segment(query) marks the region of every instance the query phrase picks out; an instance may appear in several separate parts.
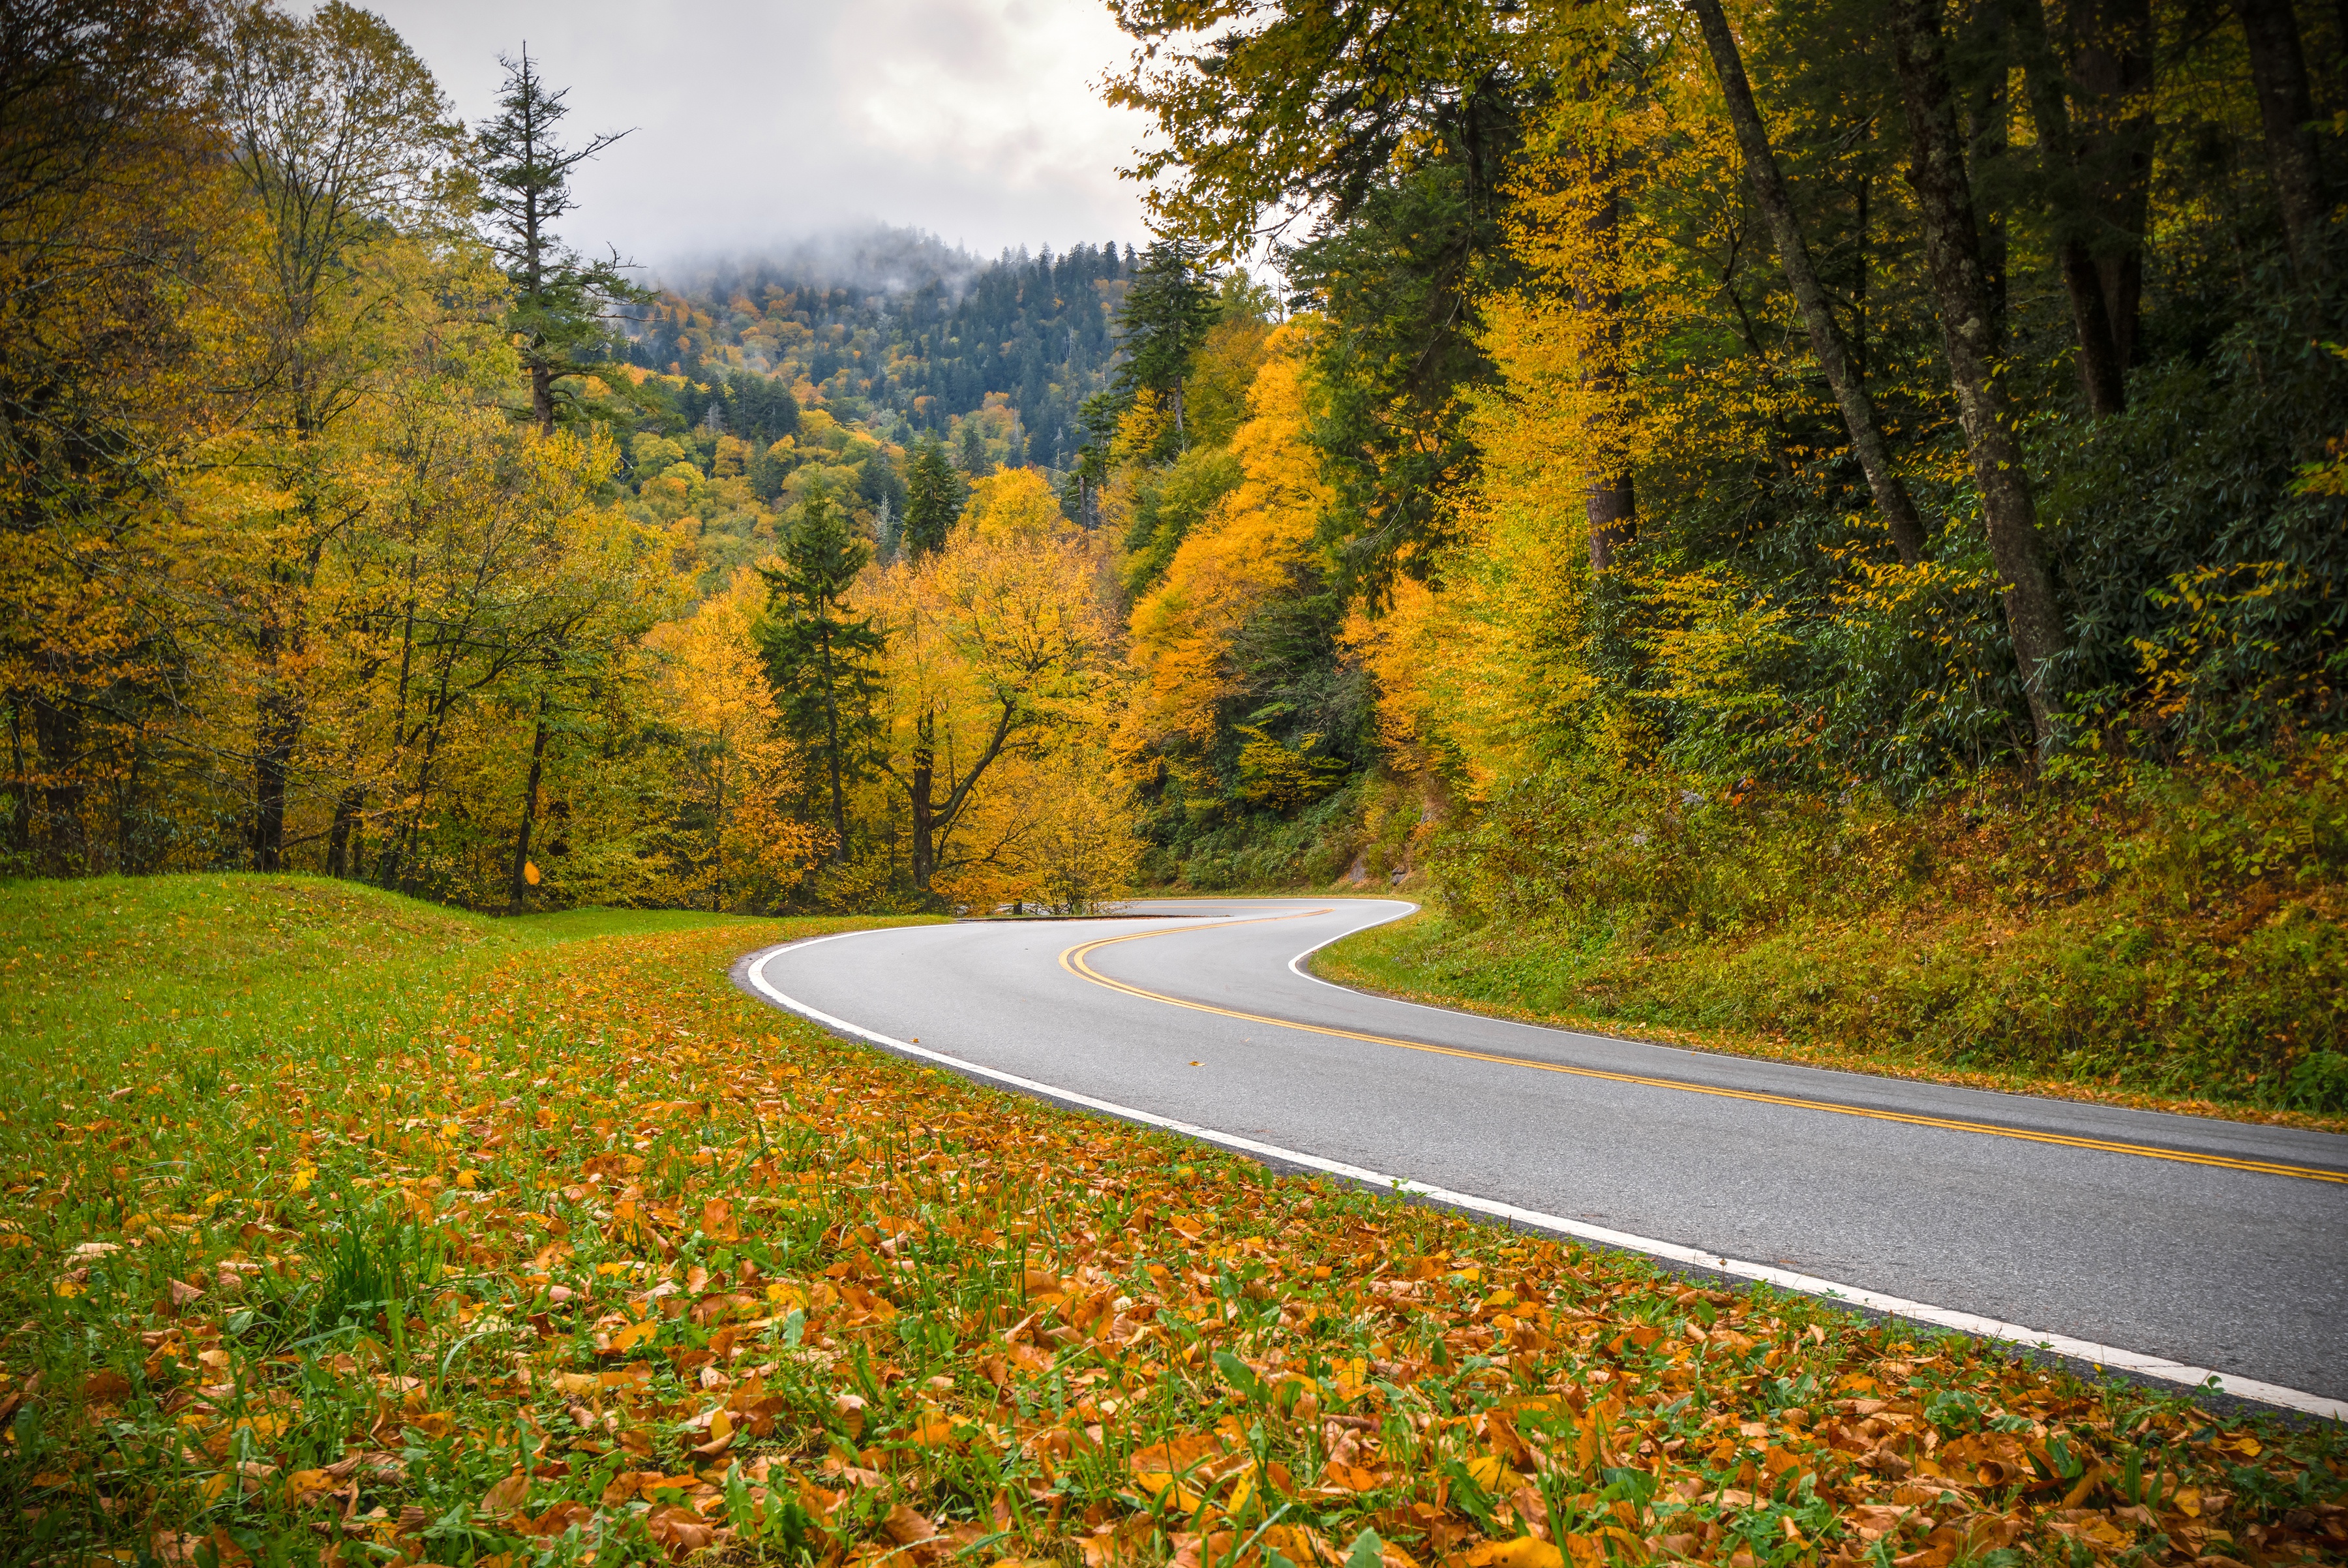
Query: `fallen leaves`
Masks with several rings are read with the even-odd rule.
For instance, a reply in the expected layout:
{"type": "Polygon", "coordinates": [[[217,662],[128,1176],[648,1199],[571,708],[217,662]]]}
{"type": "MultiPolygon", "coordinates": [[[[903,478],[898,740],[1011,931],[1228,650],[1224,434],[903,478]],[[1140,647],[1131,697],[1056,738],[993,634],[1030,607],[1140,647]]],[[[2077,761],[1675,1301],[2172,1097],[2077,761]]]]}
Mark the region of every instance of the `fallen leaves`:
{"type": "Polygon", "coordinates": [[[722,963],[753,935],[706,932],[607,944],[592,962],[514,961],[407,1015],[364,1073],[332,1076],[298,1055],[271,1067],[270,1113],[236,1134],[302,1153],[237,1196],[204,1181],[134,1229],[173,1241],[151,1264],[129,1239],[57,1236],[97,1313],[120,1310],[138,1336],[108,1349],[114,1318],[84,1318],[98,1359],[73,1363],[54,1405],[13,1350],[0,1414],[38,1397],[58,1460],[39,1469],[37,1509],[81,1508],[88,1542],[131,1542],[165,1562],[264,1560],[276,1530],[431,1562],[443,1520],[463,1519],[478,1560],[516,1563],[577,1531],[584,1555],[808,1554],[827,1568],[1630,1568],[1661,1561],[1945,1568],[2012,1548],[2067,1558],[2284,1568],[2348,1550],[2338,1438],[2224,1424],[2181,1403],[2096,1391],[1957,1341],[1856,1323],[1813,1303],[1705,1289],[1614,1259],[1251,1168],[1154,1135],[1014,1100],[818,1036],[723,990],[722,963]],[[167,1455],[194,1480],[142,1493],[94,1477],[133,1473],[133,1456],[167,1455]],[[329,1319],[331,1283],[355,1257],[382,1277],[329,1319]]]}

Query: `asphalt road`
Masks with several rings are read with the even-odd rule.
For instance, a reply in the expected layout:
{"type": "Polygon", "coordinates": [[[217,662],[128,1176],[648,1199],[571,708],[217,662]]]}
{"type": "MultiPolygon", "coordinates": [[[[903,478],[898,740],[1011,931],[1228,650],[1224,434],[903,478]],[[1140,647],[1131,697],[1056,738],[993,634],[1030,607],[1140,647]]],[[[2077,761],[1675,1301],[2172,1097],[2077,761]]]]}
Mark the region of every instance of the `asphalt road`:
{"type": "Polygon", "coordinates": [[[1210,901],[1135,904],[1164,919],[964,923],[884,930],[788,946],[746,965],[769,992],[869,1033],[1134,1110],[1586,1224],[2318,1396],[2348,1400],[2348,1137],[1872,1078],[1525,1026],[1370,996],[1313,979],[1291,963],[1309,949],[1408,911],[1395,901],[1210,901]],[[1380,1037],[1371,1041],[1269,1021],[1380,1037]]]}

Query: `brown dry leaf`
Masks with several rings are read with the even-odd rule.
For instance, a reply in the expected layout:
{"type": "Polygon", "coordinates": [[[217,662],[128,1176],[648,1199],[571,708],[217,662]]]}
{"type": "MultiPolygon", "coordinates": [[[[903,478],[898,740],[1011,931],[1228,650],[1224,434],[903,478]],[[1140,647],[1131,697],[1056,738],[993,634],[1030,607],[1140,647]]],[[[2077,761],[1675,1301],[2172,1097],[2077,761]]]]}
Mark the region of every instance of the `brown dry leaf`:
{"type": "Polygon", "coordinates": [[[654,1540],[667,1549],[673,1558],[681,1562],[691,1553],[712,1545],[717,1538],[718,1529],[690,1508],[672,1505],[655,1508],[645,1517],[645,1528],[654,1540]]]}
{"type": "Polygon", "coordinates": [[[81,1387],[81,1398],[88,1402],[116,1402],[129,1396],[131,1390],[131,1384],[128,1377],[118,1371],[105,1369],[90,1373],[84,1380],[81,1387]]]}
{"type": "Polygon", "coordinates": [[[935,1524],[924,1515],[906,1505],[899,1504],[882,1522],[883,1528],[891,1539],[901,1545],[910,1545],[931,1539],[938,1533],[935,1524]]]}
{"type": "Polygon", "coordinates": [[[479,1501],[479,1511],[486,1517],[503,1517],[520,1510],[527,1501],[530,1488],[530,1478],[526,1470],[517,1470],[491,1486],[479,1501]]]}

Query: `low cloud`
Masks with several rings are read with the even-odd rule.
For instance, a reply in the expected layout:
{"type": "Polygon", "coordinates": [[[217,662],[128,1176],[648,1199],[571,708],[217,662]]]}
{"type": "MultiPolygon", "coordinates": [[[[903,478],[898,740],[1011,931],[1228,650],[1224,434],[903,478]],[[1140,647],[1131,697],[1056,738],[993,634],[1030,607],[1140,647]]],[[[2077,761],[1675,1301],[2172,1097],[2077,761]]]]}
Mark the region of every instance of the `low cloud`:
{"type": "Polygon", "coordinates": [[[694,4],[574,0],[557,7],[519,0],[374,0],[435,71],[469,121],[490,115],[501,74],[495,57],[528,46],[553,83],[570,88],[569,139],[633,126],[632,134],[573,178],[581,207],[565,223],[565,237],[585,250],[615,243],[624,254],[667,273],[712,255],[772,253],[804,237],[889,225],[921,229],[986,258],[1007,247],[1147,242],[1137,189],[1116,176],[1144,132],[1140,118],[1101,103],[1097,85],[1126,61],[1128,46],[1097,0],[872,0],[850,6],[803,0],[700,0],[694,4]]]}

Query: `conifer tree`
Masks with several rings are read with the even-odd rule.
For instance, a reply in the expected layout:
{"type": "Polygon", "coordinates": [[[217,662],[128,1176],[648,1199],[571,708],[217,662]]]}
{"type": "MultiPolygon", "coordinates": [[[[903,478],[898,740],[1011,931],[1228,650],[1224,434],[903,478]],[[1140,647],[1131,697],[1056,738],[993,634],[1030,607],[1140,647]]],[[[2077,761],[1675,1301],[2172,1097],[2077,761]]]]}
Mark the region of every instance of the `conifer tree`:
{"type": "Polygon", "coordinates": [[[570,170],[613,144],[628,132],[599,134],[577,150],[565,150],[554,138],[555,126],[569,111],[565,90],[549,89],[525,50],[519,60],[499,57],[508,73],[497,116],[481,129],[476,164],[488,238],[515,291],[507,324],[520,342],[522,360],[531,380],[533,415],[543,435],[554,429],[557,383],[584,375],[606,356],[608,319],[617,305],[651,302],[652,293],[626,278],[617,253],[591,262],[561,245],[553,226],[576,205],[569,189],[570,170]]]}
{"type": "Polygon", "coordinates": [[[949,463],[943,445],[933,436],[925,436],[916,442],[909,465],[902,536],[909,554],[915,557],[942,549],[953,524],[960,515],[964,496],[964,482],[949,463]]]}
{"type": "Polygon", "coordinates": [[[982,436],[974,420],[966,420],[962,428],[959,456],[960,464],[966,480],[977,480],[992,471],[992,465],[986,454],[982,436]]]}
{"type": "Polygon", "coordinates": [[[1203,253],[1194,242],[1174,238],[1155,242],[1143,258],[1117,318],[1127,359],[1119,373],[1119,389],[1127,394],[1146,387],[1168,400],[1179,440],[1184,437],[1183,390],[1190,359],[1222,311],[1213,279],[1203,265],[1203,253]]]}
{"type": "Polygon", "coordinates": [[[809,488],[778,567],[761,569],[769,593],[767,612],[754,633],[788,735],[819,752],[827,776],[835,864],[847,860],[845,788],[861,773],[869,744],[875,665],[886,643],[870,619],[849,615],[843,603],[858,574],[870,559],[870,547],[854,536],[820,481],[809,488]]]}

